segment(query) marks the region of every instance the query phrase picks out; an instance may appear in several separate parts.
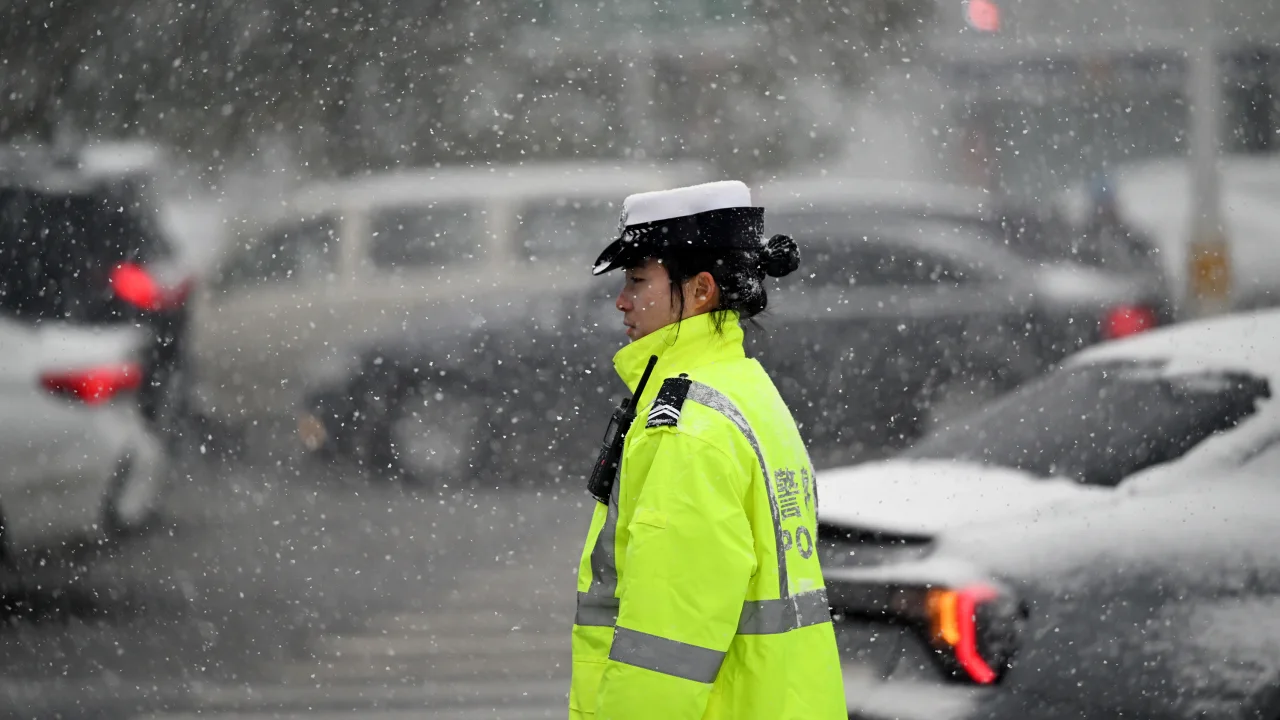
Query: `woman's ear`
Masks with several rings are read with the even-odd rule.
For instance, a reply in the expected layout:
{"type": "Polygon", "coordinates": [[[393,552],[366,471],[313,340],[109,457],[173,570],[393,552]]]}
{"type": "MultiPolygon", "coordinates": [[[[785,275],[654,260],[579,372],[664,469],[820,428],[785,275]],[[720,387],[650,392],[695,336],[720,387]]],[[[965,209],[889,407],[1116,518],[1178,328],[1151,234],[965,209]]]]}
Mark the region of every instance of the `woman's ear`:
{"type": "Polygon", "coordinates": [[[685,302],[687,315],[691,316],[708,312],[719,306],[719,290],[713,276],[708,272],[704,271],[689,280],[686,286],[686,295],[685,302]]]}

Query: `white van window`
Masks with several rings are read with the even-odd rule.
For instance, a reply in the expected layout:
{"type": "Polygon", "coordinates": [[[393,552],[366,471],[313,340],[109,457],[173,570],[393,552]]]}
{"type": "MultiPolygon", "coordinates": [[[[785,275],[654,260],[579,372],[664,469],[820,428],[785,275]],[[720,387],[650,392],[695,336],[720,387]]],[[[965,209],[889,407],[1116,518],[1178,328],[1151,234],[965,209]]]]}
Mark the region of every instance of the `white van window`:
{"type": "Polygon", "coordinates": [[[616,237],[620,208],[616,203],[599,199],[584,200],[559,199],[527,204],[517,218],[516,240],[519,251],[524,258],[532,262],[544,261],[583,260],[588,262],[616,237]]]}
{"type": "Polygon", "coordinates": [[[472,205],[434,203],[429,205],[381,209],[373,214],[370,229],[371,233],[370,258],[375,267],[387,270],[441,266],[473,261],[483,257],[484,228],[480,211],[472,205]]]}
{"type": "Polygon", "coordinates": [[[337,270],[339,255],[336,239],[337,220],[330,217],[318,217],[280,225],[264,234],[260,241],[244,243],[237,248],[224,268],[219,284],[220,289],[247,288],[288,282],[293,283],[328,281],[337,270]]]}

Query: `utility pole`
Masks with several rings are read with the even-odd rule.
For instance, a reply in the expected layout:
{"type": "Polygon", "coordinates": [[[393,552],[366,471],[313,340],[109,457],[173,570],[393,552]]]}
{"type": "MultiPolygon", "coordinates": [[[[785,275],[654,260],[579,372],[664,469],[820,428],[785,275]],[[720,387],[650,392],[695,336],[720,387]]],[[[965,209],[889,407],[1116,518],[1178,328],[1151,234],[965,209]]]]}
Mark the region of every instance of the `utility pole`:
{"type": "Polygon", "coordinates": [[[1232,301],[1232,279],[1230,250],[1222,216],[1220,169],[1218,165],[1221,133],[1222,87],[1219,59],[1219,33],[1214,0],[1187,0],[1193,8],[1192,44],[1188,49],[1188,93],[1191,115],[1190,139],[1191,143],[1190,174],[1191,197],[1190,240],[1188,245],[1186,314],[1191,317],[1203,317],[1229,311],[1232,301]]]}

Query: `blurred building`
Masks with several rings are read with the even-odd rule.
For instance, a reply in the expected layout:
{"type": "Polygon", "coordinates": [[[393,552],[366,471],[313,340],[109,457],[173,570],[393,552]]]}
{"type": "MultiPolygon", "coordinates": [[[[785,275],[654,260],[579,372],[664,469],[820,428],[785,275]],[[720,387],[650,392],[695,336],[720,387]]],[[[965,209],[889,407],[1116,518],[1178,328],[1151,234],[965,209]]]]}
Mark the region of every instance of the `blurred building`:
{"type": "MultiPolygon", "coordinates": [[[[1197,0],[1084,0],[1050,3],[1025,0],[941,0],[925,40],[931,65],[947,89],[948,121],[955,129],[956,172],[1005,192],[1039,197],[1125,162],[1186,153],[1189,145],[1189,55],[1204,36],[1199,31],[1197,0]]],[[[1280,123],[1280,104],[1273,91],[1280,77],[1277,42],[1280,38],[1280,7],[1267,0],[1213,0],[1212,11],[1223,96],[1221,144],[1227,152],[1266,152],[1273,148],[1280,123]]]]}
{"type": "Polygon", "coordinates": [[[525,86],[538,89],[523,114],[531,126],[574,125],[586,131],[579,136],[597,147],[602,136],[618,146],[614,152],[654,158],[704,158],[735,174],[748,174],[831,155],[846,138],[845,101],[861,81],[878,73],[880,60],[866,49],[903,30],[915,7],[928,7],[928,0],[874,0],[855,5],[856,13],[841,13],[833,23],[825,10],[744,0],[637,0],[589,5],[569,0],[543,0],[514,35],[518,44],[511,55],[527,60],[525,86]],[[878,22],[872,8],[881,4],[898,8],[878,22]]]}

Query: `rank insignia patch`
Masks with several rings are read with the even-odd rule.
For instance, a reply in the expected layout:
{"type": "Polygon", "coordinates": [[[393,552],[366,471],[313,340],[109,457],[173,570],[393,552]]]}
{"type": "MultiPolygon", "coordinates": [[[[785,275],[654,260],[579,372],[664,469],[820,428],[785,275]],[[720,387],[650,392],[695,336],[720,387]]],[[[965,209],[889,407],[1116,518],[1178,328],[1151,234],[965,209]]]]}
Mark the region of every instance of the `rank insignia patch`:
{"type": "Polygon", "coordinates": [[[679,421],[682,407],[689,389],[691,381],[683,377],[665,379],[650,409],[646,426],[648,428],[669,426],[673,427],[677,425],[679,421]]]}

